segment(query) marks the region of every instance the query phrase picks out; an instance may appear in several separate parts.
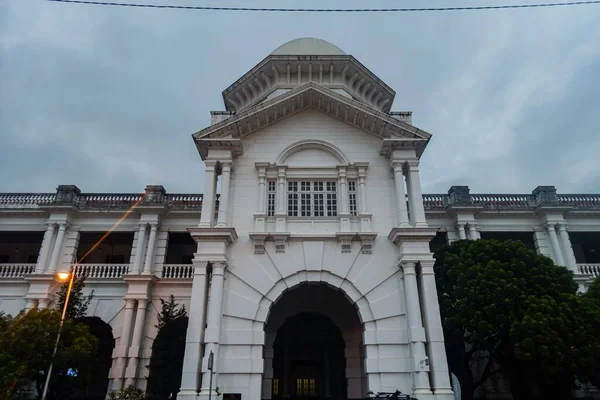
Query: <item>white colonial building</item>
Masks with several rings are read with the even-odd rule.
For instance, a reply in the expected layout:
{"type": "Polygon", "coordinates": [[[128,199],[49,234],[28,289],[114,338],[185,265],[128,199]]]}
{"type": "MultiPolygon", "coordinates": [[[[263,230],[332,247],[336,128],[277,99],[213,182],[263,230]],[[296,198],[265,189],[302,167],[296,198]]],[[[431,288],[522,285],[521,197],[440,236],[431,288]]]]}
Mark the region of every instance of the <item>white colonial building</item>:
{"type": "Polygon", "coordinates": [[[204,194],[170,194],[160,185],[146,186],[144,194],[105,194],[81,192],[76,186],[60,185],[54,194],[0,194],[0,310],[14,315],[24,308],[54,307],[58,283],[53,276],[76,265],[77,274],[88,274],[86,290],[95,290],[88,316],[109,357],[89,393],[104,396],[107,389],[132,384],[145,389],[160,300],[172,295],[190,311],[179,399],[207,399],[209,392],[208,356],[214,353],[212,398],[233,396],[247,400],[302,398],[360,399],[372,392],[400,390],[421,399],[453,400],[433,272],[433,248],[460,239],[518,239],[574,272],[583,290],[600,269],[600,195],[559,195],[553,186],[539,186],[530,194],[471,194],[466,186],[452,186],[447,194],[422,194],[418,162],[432,136],[412,125],[411,112],[391,112],[395,92],[361,63],[332,44],[318,39],[298,39],[282,45],[223,92],[225,111],[212,111],[212,125],[192,135],[206,168],[204,194]]]}

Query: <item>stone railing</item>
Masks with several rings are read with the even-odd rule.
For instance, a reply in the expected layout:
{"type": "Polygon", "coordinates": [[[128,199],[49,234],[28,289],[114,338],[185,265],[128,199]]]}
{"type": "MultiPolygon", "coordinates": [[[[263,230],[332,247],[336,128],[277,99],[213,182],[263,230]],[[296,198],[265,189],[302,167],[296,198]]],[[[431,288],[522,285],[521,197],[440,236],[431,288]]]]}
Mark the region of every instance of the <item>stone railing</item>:
{"type": "Polygon", "coordinates": [[[193,264],[164,264],[160,277],[164,279],[189,279],[193,278],[194,268],[193,264]]]}
{"type": "Polygon", "coordinates": [[[83,263],[76,266],[75,271],[76,276],[84,275],[88,278],[93,279],[103,279],[120,278],[127,274],[129,269],[129,264],[87,264],[83,263]]]}
{"type": "Polygon", "coordinates": [[[203,195],[201,194],[167,194],[167,204],[171,209],[180,210],[186,210],[195,209],[200,210],[202,205],[203,195]]]}
{"type": "Polygon", "coordinates": [[[474,205],[486,209],[526,209],[534,207],[534,199],[532,195],[512,195],[478,194],[471,196],[474,205]]]}
{"type": "Polygon", "coordinates": [[[26,275],[31,274],[35,271],[36,265],[35,263],[5,263],[0,265],[0,278],[20,278],[26,275]]]}
{"type": "Polygon", "coordinates": [[[40,204],[51,204],[55,198],[55,194],[49,193],[27,194],[28,193],[18,194],[7,193],[3,194],[0,194],[0,208],[38,208],[40,204]]]}
{"type": "Polygon", "coordinates": [[[576,208],[593,209],[600,209],[600,195],[557,195],[558,201],[561,205],[568,206],[576,208]]]}
{"type": "Polygon", "coordinates": [[[425,210],[434,210],[438,209],[443,210],[447,206],[448,202],[448,196],[444,194],[423,194],[423,201],[425,210]]]}
{"type": "Polygon", "coordinates": [[[119,208],[128,209],[141,199],[142,195],[140,194],[82,194],[79,204],[80,209],[93,208],[119,208]]]}
{"type": "Polygon", "coordinates": [[[591,275],[594,277],[598,277],[600,274],[600,263],[596,264],[586,263],[578,263],[577,265],[578,269],[581,274],[591,275]]]}

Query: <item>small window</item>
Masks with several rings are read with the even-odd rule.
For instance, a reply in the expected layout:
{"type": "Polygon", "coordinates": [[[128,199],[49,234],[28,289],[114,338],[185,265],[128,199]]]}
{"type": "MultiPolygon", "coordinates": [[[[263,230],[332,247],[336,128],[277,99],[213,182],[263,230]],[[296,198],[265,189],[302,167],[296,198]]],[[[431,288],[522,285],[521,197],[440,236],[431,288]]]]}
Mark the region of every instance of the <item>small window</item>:
{"type": "Polygon", "coordinates": [[[275,212],[276,187],[276,185],[275,181],[268,181],[267,196],[267,216],[274,216],[275,212]]]}
{"type": "Polygon", "coordinates": [[[348,183],[349,195],[349,207],[350,215],[353,216],[357,216],[357,201],[356,186],[356,182],[354,181],[349,181],[348,183]]]}
{"type": "Polygon", "coordinates": [[[272,391],[273,396],[278,396],[279,394],[279,380],[278,378],[274,378],[273,380],[273,384],[272,391]]]}
{"type": "Polygon", "coordinates": [[[296,378],[296,396],[301,397],[316,396],[316,380],[313,378],[296,378]]]}

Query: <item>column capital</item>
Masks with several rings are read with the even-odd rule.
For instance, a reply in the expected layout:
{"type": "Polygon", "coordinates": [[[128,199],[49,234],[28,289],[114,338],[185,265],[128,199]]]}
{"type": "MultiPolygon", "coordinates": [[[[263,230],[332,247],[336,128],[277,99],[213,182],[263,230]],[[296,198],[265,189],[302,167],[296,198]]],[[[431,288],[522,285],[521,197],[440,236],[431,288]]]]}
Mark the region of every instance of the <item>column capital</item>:
{"type": "Polygon", "coordinates": [[[407,163],[404,160],[392,159],[389,164],[391,170],[392,170],[395,172],[404,172],[405,163],[407,163]]]}
{"type": "Polygon", "coordinates": [[[148,222],[140,222],[142,221],[138,222],[138,226],[140,231],[146,229],[148,225],[148,222]]]}
{"type": "Polygon", "coordinates": [[[213,274],[219,275],[223,275],[225,270],[227,266],[227,263],[225,262],[212,262],[211,265],[213,274]]]}
{"type": "Polygon", "coordinates": [[[429,260],[422,260],[418,263],[420,264],[421,275],[434,275],[434,268],[435,262],[434,258],[429,260]]]}
{"type": "Polygon", "coordinates": [[[66,222],[59,222],[55,224],[58,225],[59,230],[63,230],[62,231],[66,230],[69,226],[70,225],[66,222]]]}
{"type": "Polygon", "coordinates": [[[556,223],[552,222],[549,222],[543,225],[543,226],[546,230],[550,231],[555,229],[556,223]]]}
{"type": "Polygon", "coordinates": [[[564,222],[561,222],[557,223],[559,231],[567,231],[567,223],[563,221],[564,222]]]}
{"type": "Polygon", "coordinates": [[[417,172],[419,171],[418,166],[419,168],[419,160],[415,159],[410,159],[412,160],[406,160],[404,164],[405,172],[417,172]]]}
{"type": "Polygon", "coordinates": [[[399,266],[402,268],[404,275],[415,275],[416,273],[416,262],[414,261],[401,261],[399,266]]]}
{"type": "Polygon", "coordinates": [[[221,171],[224,172],[231,172],[232,166],[232,160],[220,160],[219,163],[221,167],[221,171]]]}
{"type": "Polygon", "coordinates": [[[142,298],[137,300],[138,302],[138,309],[146,308],[147,304],[148,304],[148,300],[146,298],[142,298]]]}
{"type": "Polygon", "coordinates": [[[287,167],[286,165],[278,165],[277,168],[277,176],[280,177],[284,178],[286,177],[286,173],[287,167]]]}
{"type": "Polygon", "coordinates": [[[54,231],[52,230],[56,229],[57,223],[53,222],[47,222],[46,224],[48,232],[49,231],[54,231]]]}
{"type": "Polygon", "coordinates": [[[157,231],[158,227],[158,222],[150,222],[149,224],[152,231],[157,231]]]}
{"type": "Polygon", "coordinates": [[[216,160],[204,160],[205,166],[205,170],[208,171],[213,171],[216,169],[218,161],[216,160]]]}
{"type": "Polygon", "coordinates": [[[135,301],[137,300],[130,298],[126,298],[125,301],[125,308],[128,309],[133,309],[135,305],[135,301]]]}

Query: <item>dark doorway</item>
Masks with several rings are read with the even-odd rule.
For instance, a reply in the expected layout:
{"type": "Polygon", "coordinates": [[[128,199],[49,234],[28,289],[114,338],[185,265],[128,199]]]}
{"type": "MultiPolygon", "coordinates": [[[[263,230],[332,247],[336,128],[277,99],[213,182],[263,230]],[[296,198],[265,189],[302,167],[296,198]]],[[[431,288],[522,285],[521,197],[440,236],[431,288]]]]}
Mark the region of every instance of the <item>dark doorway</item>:
{"type": "Polygon", "coordinates": [[[186,337],[188,322],[188,317],[180,317],[168,323],[160,329],[152,345],[152,353],[149,365],[147,391],[148,400],[159,400],[176,399],[181,383],[186,337]]]}
{"type": "Polygon", "coordinates": [[[112,362],[112,355],[115,344],[111,326],[98,317],[83,317],[78,321],[87,325],[90,333],[98,338],[97,358],[97,362],[94,366],[94,372],[92,377],[86,387],[85,391],[74,398],[89,400],[104,400],[108,391],[109,377],[109,373],[112,362]]]}
{"type": "Polygon", "coordinates": [[[279,328],[274,345],[273,374],[273,398],[291,398],[300,400],[307,399],[347,399],[346,391],[347,385],[345,374],[346,366],[345,351],[345,342],[339,329],[328,317],[312,312],[304,312],[291,317],[279,328]]]}

